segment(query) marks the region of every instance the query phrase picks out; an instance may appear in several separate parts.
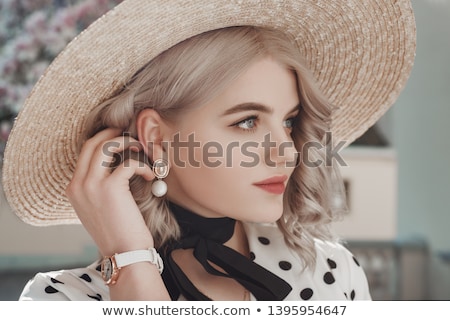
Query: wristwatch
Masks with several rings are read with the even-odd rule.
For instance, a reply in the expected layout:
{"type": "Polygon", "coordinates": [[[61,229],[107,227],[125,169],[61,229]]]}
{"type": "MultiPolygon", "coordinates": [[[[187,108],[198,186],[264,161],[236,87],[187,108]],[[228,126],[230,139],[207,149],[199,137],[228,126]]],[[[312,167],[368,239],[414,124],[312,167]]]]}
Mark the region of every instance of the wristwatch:
{"type": "Polygon", "coordinates": [[[132,264],[140,262],[149,262],[155,265],[160,273],[162,273],[163,267],[163,263],[161,258],[154,247],[146,250],[138,250],[126,252],[103,258],[101,265],[101,272],[103,279],[107,285],[112,285],[116,283],[119,276],[119,272],[121,268],[126,266],[132,264]]]}

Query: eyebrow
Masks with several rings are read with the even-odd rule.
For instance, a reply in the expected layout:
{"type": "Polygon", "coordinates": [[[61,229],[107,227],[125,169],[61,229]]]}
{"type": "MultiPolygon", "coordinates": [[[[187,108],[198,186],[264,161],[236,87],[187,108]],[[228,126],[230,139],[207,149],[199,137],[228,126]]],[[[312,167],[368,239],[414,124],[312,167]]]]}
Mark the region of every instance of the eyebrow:
{"type": "MultiPolygon", "coordinates": [[[[271,108],[263,104],[250,102],[251,103],[242,103],[234,106],[226,110],[222,115],[223,116],[224,116],[236,113],[248,111],[256,111],[265,113],[269,114],[273,113],[273,108],[271,108]]],[[[299,103],[286,114],[288,114],[292,113],[300,108],[301,104],[299,103]]]]}

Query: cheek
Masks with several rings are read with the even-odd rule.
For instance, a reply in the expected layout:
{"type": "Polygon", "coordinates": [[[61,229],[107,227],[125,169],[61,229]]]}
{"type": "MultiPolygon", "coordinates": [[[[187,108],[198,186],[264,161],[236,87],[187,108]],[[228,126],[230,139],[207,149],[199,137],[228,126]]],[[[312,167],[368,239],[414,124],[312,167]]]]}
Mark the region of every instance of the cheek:
{"type": "MultiPolygon", "coordinates": [[[[202,148],[197,149],[189,156],[196,161],[187,161],[185,167],[176,167],[172,169],[172,175],[176,176],[176,180],[183,193],[189,198],[208,205],[215,204],[228,212],[225,207],[238,203],[242,206],[240,199],[248,200],[249,197],[248,192],[251,186],[252,180],[250,173],[255,168],[246,168],[242,166],[242,155],[238,149],[228,150],[224,147],[222,151],[217,148],[209,148],[209,150],[202,148]]],[[[181,154],[182,157],[189,158],[188,152],[181,154]]]]}
{"type": "Polygon", "coordinates": [[[196,192],[197,195],[204,195],[214,199],[231,197],[237,189],[242,189],[249,180],[248,175],[245,175],[242,167],[236,166],[236,161],[227,164],[225,157],[208,157],[199,153],[195,155],[197,160],[203,160],[199,166],[191,165],[179,171],[180,180],[185,184],[185,182],[191,182],[191,191],[196,192]]]}

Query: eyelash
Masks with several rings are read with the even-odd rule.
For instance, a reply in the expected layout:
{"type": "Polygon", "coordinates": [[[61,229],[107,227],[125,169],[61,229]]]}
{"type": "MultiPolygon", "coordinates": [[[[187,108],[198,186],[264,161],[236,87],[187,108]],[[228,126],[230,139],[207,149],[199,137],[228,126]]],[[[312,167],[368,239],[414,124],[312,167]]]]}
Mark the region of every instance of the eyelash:
{"type": "MultiPolygon", "coordinates": [[[[259,119],[258,115],[252,115],[248,117],[235,123],[230,126],[235,127],[243,131],[248,132],[252,132],[256,131],[257,121],[258,123],[259,119]],[[252,128],[243,128],[239,126],[249,121],[253,121],[255,122],[252,128]]],[[[285,127],[291,129],[295,122],[297,115],[296,115],[286,119],[283,123],[288,122],[286,121],[291,121],[292,123],[291,127],[285,127]]]]}
{"type": "Polygon", "coordinates": [[[233,124],[231,125],[243,131],[248,132],[254,132],[256,129],[256,123],[259,119],[260,118],[256,115],[252,115],[248,117],[233,124]],[[255,122],[252,128],[245,128],[239,127],[243,124],[250,121],[254,121],[255,122]]]}

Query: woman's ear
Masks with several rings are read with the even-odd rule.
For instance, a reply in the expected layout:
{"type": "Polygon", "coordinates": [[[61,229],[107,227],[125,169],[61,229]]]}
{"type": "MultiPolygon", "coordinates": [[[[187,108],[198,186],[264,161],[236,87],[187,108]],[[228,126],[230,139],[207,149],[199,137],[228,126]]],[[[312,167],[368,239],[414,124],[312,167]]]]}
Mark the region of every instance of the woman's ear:
{"type": "Polygon", "coordinates": [[[156,159],[163,158],[164,154],[164,149],[162,145],[163,139],[162,140],[163,135],[162,130],[164,127],[164,123],[157,111],[151,108],[147,108],[138,113],[136,124],[137,133],[139,142],[142,144],[144,151],[147,155],[152,161],[152,162],[156,159]]]}

